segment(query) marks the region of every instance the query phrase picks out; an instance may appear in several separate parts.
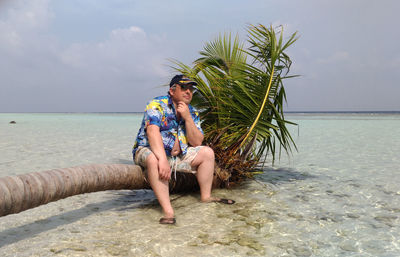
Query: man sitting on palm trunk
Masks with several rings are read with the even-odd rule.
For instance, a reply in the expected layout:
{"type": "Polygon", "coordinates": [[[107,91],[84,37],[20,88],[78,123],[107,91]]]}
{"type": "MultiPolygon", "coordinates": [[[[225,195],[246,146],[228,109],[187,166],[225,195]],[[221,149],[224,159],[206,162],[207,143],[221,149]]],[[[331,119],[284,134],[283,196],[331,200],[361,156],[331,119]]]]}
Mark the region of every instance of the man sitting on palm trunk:
{"type": "Polygon", "coordinates": [[[219,202],[229,204],[233,204],[234,200],[215,198],[211,196],[214,167],[214,152],[209,146],[202,146],[204,136],[200,124],[199,114],[190,104],[197,83],[182,75],[175,75],[171,81],[168,95],[157,97],[152,100],[147,104],[141,126],[139,130],[133,150],[133,154],[134,162],[144,168],[147,172],[147,177],[154,192],[162,208],[164,216],[160,220],[161,224],[175,224],[174,211],[171,204],[169,194],[169,182],[172,172],[176,170],[195,173],[200,187],[201,202],[219,202]]]}

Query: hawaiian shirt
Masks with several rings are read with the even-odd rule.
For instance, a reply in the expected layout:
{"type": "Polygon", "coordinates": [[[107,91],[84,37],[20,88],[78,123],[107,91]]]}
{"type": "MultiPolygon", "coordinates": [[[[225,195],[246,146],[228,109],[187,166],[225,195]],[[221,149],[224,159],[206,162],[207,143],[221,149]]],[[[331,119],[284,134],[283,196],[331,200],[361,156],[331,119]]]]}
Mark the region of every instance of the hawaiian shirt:
{"type": "MultiPolygon", "coordinates": [[[[175,109],[171,97],[169,95],[165,96],[156,97],[147,104],[142,122],[132,151],[134,159],[137,147],[141,146],[150,147],[146,133],[146,128],[150,125],[155,125],[159,126],[162,139],[167,156],[171,156],[171,152],[175,142],[176,137],[178,137],[183,156],[187,153],[188,143],[186,136],[185,122],[183,119],[177,120],[175,109]]],[[[188,107],[196,127],[204,134],[201,128],[199,114],[194,107],[189,104],[188,107]]]]}

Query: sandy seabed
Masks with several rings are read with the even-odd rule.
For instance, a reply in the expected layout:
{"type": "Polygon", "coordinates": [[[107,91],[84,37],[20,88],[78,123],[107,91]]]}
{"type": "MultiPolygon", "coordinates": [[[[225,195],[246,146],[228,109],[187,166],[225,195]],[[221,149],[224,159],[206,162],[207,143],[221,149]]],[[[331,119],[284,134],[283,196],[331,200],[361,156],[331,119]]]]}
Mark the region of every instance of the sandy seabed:
{"type": "Polygon", "coordinates": [[[182,195],[172,195],[173,205],[176,211],[177,225],[158,225],[158,220],[161,216],[161,210],[151,191],[146,190],[130,191],[126,190],[101,192],[75,196],[19,213],[0,218],[0,256],[7,256],[190,256],[222,256],[265,255],[266,247],[263,242],[262,238],[268,238],[272,229],[273,213],[268,214],[268,210],[262,210],[262,206],[257,198],[250,199],[246,196],[250,190],[258,194],[266,189],[258,183],[251,183],[241,187],[247,189],[225,190],[215,190],[217,196],[234,198],[238,202],[234,205],[229,205],[214,203],[200,203],[198,194],[182,195]]]}
{"type": "MultiPolygon", "coordinates": [[[[235,199],[237,203],[233,205],[200,203],[198,194],[172,195],[172,203],[176,212],[177,222],[175,226],[160,225],[161,210],[151,191],[108,191],[75,196],[16,214],[0,217],[0,256],[348,256],[374,256],[400,257],[400,136],[400,115],[325,114],[321,115],[298,115],[288,119],[299,124],[299,134],[296,127],[292,132],[299,150],[290,158],[283,158],[272,167],[269,161],[264,173],[232,190],[215,190],[215,196],[235,199]]],[[[94,163],[132,163],[130,149],[141,118],[139,114],[0,114],[0,176],[5,176],[94,163]],[[17,124],[7,124],[11,120],[16,120],[17,124]]]]}

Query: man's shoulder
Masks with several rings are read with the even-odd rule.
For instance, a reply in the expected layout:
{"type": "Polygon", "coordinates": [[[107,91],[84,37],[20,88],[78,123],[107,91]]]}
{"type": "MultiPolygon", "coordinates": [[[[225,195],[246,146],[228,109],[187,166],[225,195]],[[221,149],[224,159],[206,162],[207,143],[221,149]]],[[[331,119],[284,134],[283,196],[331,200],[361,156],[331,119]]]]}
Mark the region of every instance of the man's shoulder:
{"type": "Polygon", "coordinates": [[[150,101],[150,102],[154,101],[159,102],[164,102],[166,99],[168,102],[168,96],[166,95],[162,95],[164,96],[159,96],[155,97],[151,100],[150,101]]]}
{"type": "Polygon", "coordinates": [[[156,104],[158,105],[162,104],[160,105],[168,104],[168,96],[160,96],[156,97],[151,100],[146,104],[148,105],[152,105],[156,104]]]}

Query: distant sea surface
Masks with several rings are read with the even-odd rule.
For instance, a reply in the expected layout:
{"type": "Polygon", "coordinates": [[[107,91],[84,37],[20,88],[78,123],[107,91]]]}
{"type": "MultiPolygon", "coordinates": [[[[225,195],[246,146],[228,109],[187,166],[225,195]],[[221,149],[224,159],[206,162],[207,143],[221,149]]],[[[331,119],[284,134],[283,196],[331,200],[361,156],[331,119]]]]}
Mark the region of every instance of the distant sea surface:
{"type": "MultiPolygon", "coordinates": [[[[164,226],[157,224],[162,211],[150,190],[130,191],[126,190],[101,192],[74,196],[16,214],[0,217],[0,256],[400,256],[400,114],[395,112],[362,113],[288,113],[285,118],[298,124],[289,128],[299,150],[288,157],[284,154],[272,167],[270,160],[266,163],[264,173],[234,189],[219,189],[214,191],[216,196],[233,198],[238,202],[231,206],[216,204],[201,204],[197,193],[172,196],[177,222],[177,226],[164,226]]],[[[131,149],[142,118],[141,113],[38,113],[0,113],[0,177],[94,163],[132,163],[131,149]]]]}

